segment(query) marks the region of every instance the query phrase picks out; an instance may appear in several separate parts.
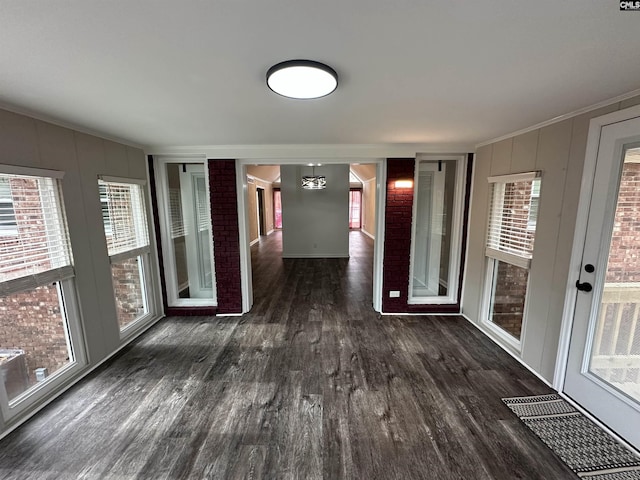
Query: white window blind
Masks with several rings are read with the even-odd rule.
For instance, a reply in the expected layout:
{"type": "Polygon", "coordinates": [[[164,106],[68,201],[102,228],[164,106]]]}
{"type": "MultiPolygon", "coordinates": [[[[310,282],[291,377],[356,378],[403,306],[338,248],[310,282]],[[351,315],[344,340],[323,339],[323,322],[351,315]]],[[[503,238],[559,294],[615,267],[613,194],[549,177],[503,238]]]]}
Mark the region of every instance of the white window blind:
{"type": "Polygon", "coordinates": [[[182,237],[186,235],[182,211],[181,192],[179,188],[169,188],[169,211],[171,227],[171,234],[172,238],[182,237]]]}
{"type": "Polygon", "coordinates": [[[196,215],[197,217],[197,226],[198,232],[208,231],[211,227],[209,209],[209,200],[206,193],[206,186],[204,177],[197,177],[195,180],[195,189],[197,209],[196,215]]]}
{"type": "Polygon", "coordinates": [[[149,251],[149,239],[148,228],[145,210],[142,186],[136,183],[128,183],[99,180],[99,188],[101,200],[103,222],[109,255],[112,263],[144,253],[149,251]]]}
{"type": "Polygon", "coordinates": [[[17,227],[11,192],[10,179],[5,176],[0,179],[0,235],[17,234],[17,227]]]}
{"type": "Polygon", "coordinates": [[[529,173],[489,178],[491,192],[486,254],[489,257],[528,269],[533,253],[537,215],[537,198],[540,190],[540,183],[539,172],[529,172],[529,173]],[[532,202],[534,196],[536,200],[532,202]]]}
{"type": "Polygon", "coordinates": [[[2,195],[7,204],[11,203],[12,215],[6,212],[3,221],[11,221],[15,226],[15,234],[7,236],[0,236],[0,294],[9,294],[37,287],[44,284],[62,280],[73,276],[71,249],[62,204],[58,180],[54,178],[26,175],[0,174],[0,182],[3,186],[2,195]]]}

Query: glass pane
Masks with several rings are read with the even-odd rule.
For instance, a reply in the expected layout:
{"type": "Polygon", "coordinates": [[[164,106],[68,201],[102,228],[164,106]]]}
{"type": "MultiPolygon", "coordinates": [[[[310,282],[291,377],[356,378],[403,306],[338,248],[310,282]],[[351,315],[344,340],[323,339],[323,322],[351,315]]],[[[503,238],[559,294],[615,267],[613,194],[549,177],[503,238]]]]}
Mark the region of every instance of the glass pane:
{"type": "Polygon", "coordinates": [[[520,267],[496,260],[490,260],[493,264],[493,286],[491,295],[490,314],[490,321],[492,322],[520,341],[523,320],[528,278],[528,270],[520,267]]]}
{"type": "Polygon", "coordinates": [[[199,283],[200,289],[212,289],[211,251],[211,220],[209,214],[209,199],[206,190],[206,185],[204,175],[198,175],[192,177],[195,196],[196,222],[197,229],[198,261],[199,283]]]}
{"type": "Polygon", "coordinates": [[[203,164],[166,164],[168,188],[167,208],[170,224],[170,229],[175,270],[166,274],[173,274],[177,292],[173,292],[174,298],[187,299],[202,299],[213,298],[212,246],[211,223],[207,190],[203,164]]]}
{"type": "Polygon", "coordinates": [[[116,301],[117,315],[119,324],[121,329],[148,313],[148,309],[144,287],[143,262],[141,256],[133,258],[127,259],[111,265],[112,279],[116,301]]]}
{"type": "Polygon", "coordinates": [[[59,290],[59,284],[55,283],[20,293],[0,297],[0,377],[3,381],[10,401],[73,361],[72,353],[67,335],[66,320],[59,290]]]}
{"type": "Polygon", "coordinates": [[[361,200],[362,192],[358,190],[351,190],[349,197],[349,229],[360,229],[361,225],[361,200]]]}
{"type": "Polygon", "coordinates": [[[275,219],[274,224],[274,228],[278,229],[282,229],[282,213],[281,194],[281,190],[274,190],[274,213],[275,219]]]}
{"type": "Polygon", "coordinates": [[[447,296],[449,288],[452,221],[456,174],[456,161],[450,161],[423,161],[418,164],[418,177],[415,191],[416,213],[416,222],[414,242],[414,255],[412,259],[413,286],[412,297],[419,297],[447,296]]]}
{"type": "Polygon", "coordinates": [[[640,323],[638,319],[640,315],[640,148],[627,151],[621,177],[604,286],[590,357],[590,371],[619,390],[640,402],[640,323]]]}

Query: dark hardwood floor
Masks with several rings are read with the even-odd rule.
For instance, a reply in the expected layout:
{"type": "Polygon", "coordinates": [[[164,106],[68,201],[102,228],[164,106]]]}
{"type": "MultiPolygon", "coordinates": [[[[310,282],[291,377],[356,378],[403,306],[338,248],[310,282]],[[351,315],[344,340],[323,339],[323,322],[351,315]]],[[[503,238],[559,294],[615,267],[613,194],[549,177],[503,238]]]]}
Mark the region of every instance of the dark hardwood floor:
{"type": "Polygon", "coordinates": [[[501,402],[501,397],[547,393],[549,389],[462,318],[434,316],[378,316],[371,307],[372,240],[358,232],[351,232],[351,259],[280,259],[281,235],[277,231],[252,248],[255,302],[252,312],[242,317],[168,318],[160,322],[121,355],[63,395],[34,418],[0,442],[0,478],[15,479],[417,479],[577,479],[501,402]]]}

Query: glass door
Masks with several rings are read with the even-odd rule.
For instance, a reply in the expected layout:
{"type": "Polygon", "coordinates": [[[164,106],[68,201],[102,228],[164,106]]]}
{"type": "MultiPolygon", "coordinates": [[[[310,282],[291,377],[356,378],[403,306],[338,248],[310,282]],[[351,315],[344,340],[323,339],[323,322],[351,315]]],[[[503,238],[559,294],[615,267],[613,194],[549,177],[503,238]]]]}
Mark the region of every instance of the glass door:
{"type": "Polygon", "coordinates": [[[461,246],[463,217],[466,157],[458,155],[435,155],[417,158],[414,182],[414,202],[408,304],[455,304],[458,300],[461,246]]]}
{"type": "Polygon", "coordinates": [[[216,306],[215,278],[213,264],[213,244],[209,194],[204,163],[178,163],[174,161],[166,160],[158,168],[158,186],[162,241],[168,305],[177,307],[200,306],[216,306]]]}
{"type": "Polygon", "coordinates": [[[640,117],[602,127],[583,253],[580,278],[576,284],[577,296],[564,391],[633,445],[640,448],[640,299],[640,117]]]}

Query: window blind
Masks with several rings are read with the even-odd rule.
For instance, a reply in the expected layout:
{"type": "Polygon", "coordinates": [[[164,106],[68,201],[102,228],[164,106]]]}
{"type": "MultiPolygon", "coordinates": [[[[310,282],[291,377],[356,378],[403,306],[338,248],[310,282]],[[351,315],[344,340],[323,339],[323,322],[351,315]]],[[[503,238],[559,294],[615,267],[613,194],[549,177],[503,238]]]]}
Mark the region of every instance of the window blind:
{"type": "Polygon", "coordinates": [[[486,256],[528,269],[533,253],[537,215],[537,206],[540,184],[539,172],[530,172],[525,174],[511,175],[489,178],[491,190],[489,218],[486,249],[486,256]]]}
{"type": "Polygon", "coordinates": [[[148,228],[145,210],[142,186],[138,184],[115,182],[99,180],[99,190],[101,199],[103,223],[107,242],[108,252],[112,262],[123,259],[132,257],[149,250],[149,239],[148,228]]]}
{"type": "Polygon", "coordinates": [[[186,235],[182,211],[181,192],[179,188],[169,188],[169,212],[171,227],[171,237],[174,238],[182,237],[186,235]]]}
{"type": "Polygon", "coordinates": [[[11,204],[12,214],[4,212],[3,222],[6,224],[10,216],[15,229],[12,235],[0,235],[0,294],[9,294],[37,287],[45,283],[51,283],[73,276],[71,249],[62,204],[58,179],[26,175],[0,174],[0,182],[3,186],[2,194],[6,204],[11,204]]]}

